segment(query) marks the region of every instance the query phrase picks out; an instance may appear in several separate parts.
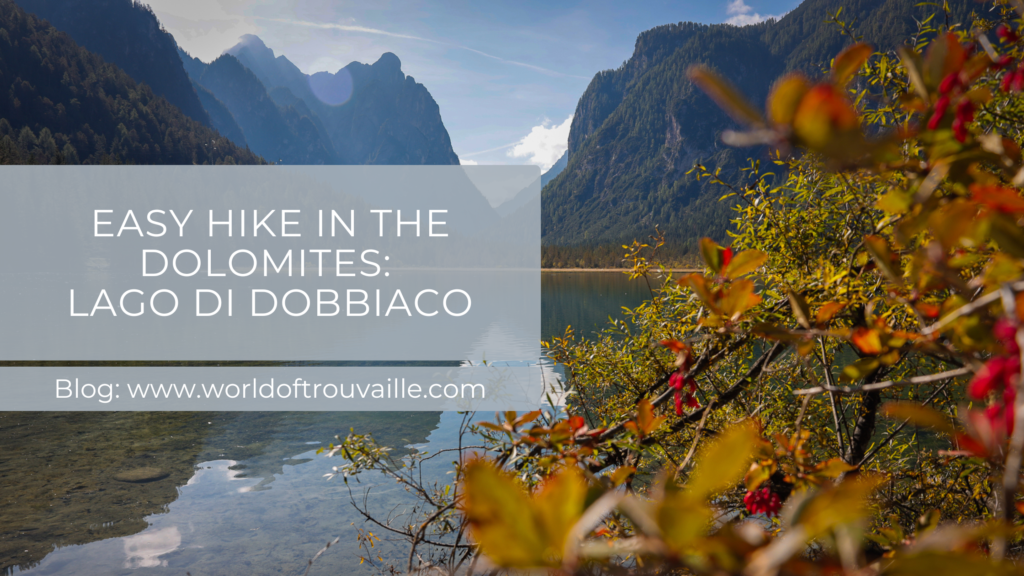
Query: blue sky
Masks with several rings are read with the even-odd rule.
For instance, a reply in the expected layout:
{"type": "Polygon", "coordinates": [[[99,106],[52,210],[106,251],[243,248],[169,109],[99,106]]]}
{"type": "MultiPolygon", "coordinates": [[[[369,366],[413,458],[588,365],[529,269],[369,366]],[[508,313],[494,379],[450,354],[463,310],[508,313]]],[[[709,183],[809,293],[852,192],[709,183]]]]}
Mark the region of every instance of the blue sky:
{"type": "Polygon", "coordinates": [[[512,2],[401,0],[368,1],[326,0],[148,0],[158,17],[184,49],[207,62],[218,56],[243,34],[256,34],[307,73],[325,70],[333,72],[352,61],[372,63],[384,52],[393,52],[402,60],[404,72],[426,86],[437,102],[455,150],[464,161],[485,164],[536,164],[546,168],[564,151],[570,119],[579,98],[596,72],[617,67],[630,56],[638,33],[656,26],[681,21],[746,24],[786,13],[799,4],[799,0],[619,1],[594,0],[573,2],[530,0],[512,2]]]}

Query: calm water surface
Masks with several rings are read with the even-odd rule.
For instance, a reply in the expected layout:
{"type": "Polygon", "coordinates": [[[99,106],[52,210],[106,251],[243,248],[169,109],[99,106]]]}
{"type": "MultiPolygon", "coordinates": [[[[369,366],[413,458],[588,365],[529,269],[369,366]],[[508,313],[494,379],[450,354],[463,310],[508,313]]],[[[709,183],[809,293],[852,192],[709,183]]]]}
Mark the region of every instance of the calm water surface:
{"type": "MultiPolygon", "coordinates": [[[[215,413],[38,413],[0,412],[0,574],[66,575],[147,574],[302,574],[307,561],[329,540],[340,536],[341,541],[317,562],[310,574],[369,573],[368,566],[359,566],[355,535],[363,520],[351,506],[349,489],[341,481],[322,478],[338,461],[316,455],[314,450],[351,429],[372,433],[379,443],[404,451],[418,447],[431,451],[455,445],[460,415],[455,413],[247,412],[215,413]]],[[[543,338],[562,334],[570,324],[582,335],[599,329],[624,306],[633,307],[650,294],[644,282],[630,282],[621,273],[543,273],[543,338]]],[[[374,475],[352,485],[358,499],[368,487],[370,509],[382,514],[412,502],[402,487],[374,475]]],[[[443,481],[451,463],[440,458],[425,469],[427,474],[443,481]]],[[[386,556],[402,552],[385,544],[381,552],[386,556]]]]}

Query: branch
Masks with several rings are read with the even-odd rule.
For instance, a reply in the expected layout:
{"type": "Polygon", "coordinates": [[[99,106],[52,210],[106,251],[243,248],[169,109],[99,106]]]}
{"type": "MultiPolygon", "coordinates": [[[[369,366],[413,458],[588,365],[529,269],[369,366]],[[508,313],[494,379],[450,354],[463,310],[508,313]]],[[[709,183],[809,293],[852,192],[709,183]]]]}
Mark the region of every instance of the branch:
{"type": "Polygon", "coordinates": [[[828,392],[843,394],[852,394],[876,391],[896,386],[926,383],[948,379],[973,373],[970,368],[961,368],[944,372],[914,377],[906,379],[867,384],[859,387],[840,387],[828,385],[796,390],[792,391],[794,395],[810,395],[828,392]]]}
{"type": "MultiPolygon", "coordinates": [[[[712,408],[719,408],[735,399],[751,383],[758,378],[768,365],[772,363],[787,347],[782,342],[777,342],[753,363],[743,377],[704,406],[693,411],[673,422],[670,428],[671,432],[678,432],[688,425],[701,421],[705,412],[712,408]]],[[[648,443],[652,442],[653,438],[648,438],[643,442],[648,443]]],[[[674,389],[665,393],[670,395],[674,389]]]]}
{"type": "Polygon", "coordinates": [[[1004,290],[1009,290],[1015,292],[1019,292],[1024,291],[1024,280],[1005,284],[1002,291],[994,291],[975,300],[963,306],[952,312],[935,323],[925,328],[921,333],[926,336],[936,332],[942,329],[955,320],[959,318],[972,313],[1000,299],[1004,290]]]}
{"type": "MultiPolygon", "coordinates": [[[[748,342],[750,336],[744,336],[733,341],[722,351],[717,354],[712,355],[709,350],[702,354],[687,373],[687,378],[695,377],[705,371],[712,365],[714,360],[726,354],[730,354],[748,342]]],[[[623,420],[608,428],[595,440],[598,442],[602,442],[619,435],[625,430],[625,423],[632,420],[632,417],[623,420]]],[[[650,402],[653,407],[658,407],[673,397],[674,389],[668,389],[650,402]]],[[[662,376],[650,387],[649,393],[654,391],[668,383],[671,373],[662,376]]]]}

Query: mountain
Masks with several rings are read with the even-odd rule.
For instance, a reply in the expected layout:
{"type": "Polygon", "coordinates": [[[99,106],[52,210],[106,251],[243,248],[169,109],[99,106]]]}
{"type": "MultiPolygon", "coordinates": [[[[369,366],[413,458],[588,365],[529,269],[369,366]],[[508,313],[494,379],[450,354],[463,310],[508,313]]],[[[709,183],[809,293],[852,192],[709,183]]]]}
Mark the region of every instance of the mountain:
{"type": "Polygon", "coordinates": [[[292,107],[281,108],[269,96],[265,87],[255,75],[230,54],[224,54],[208,65],[194,61],[188,64],[189,69],[200,74],[193,79],[200,86],[206,89],[228,110],[243,134],[246,142],[255,152],[275,162],[287,164],[337,164],[337,157],[329,141],[322,138],[316,126],[308,117],[301,114],[292,107]]]}
{"type": "Polygon", "coordinates": [[[16,0],[23,9],[48,21],[57,29],[70,35],[76,43],[122,69],[137,82],[147,84],[157,96],[162,96],[191,118],[209,126],[213,126],[178,57],[176,41],[164,30],[149,6],[133,0],[16,0]]]}
{"type": "Polygon", "coordinates": [[[563,171],[567,165],[568,159],[568,151],[566,151],[552,166],[549,170],[543,173],[541,177],[541,187],[545,186],[563,171]]]}
{"type": "Polygon", "coordinates": [[[0,0],[0,164],[31,163],[228,164],[259,164],[262,159],[185,114],[145,84],[138,84],[123,70],[76,44],[71,37],[33,15],[28,14],[11,0],[0,0]]]}
{"type": "Polygon", "coordinates": [[[278,103],[290,101],[298,112],[296,101],[301,101],[309,113],[308,118],[315,124],[314,116],[320,121],[319,125],[337,153],[339,164],[460,164],[443,123],[438,106],[426,88],[402,72],[400,59],[392,53],[385,53],[373,64],[351,63],[335,73],[321,72],[307,76],[284,56],[277,56],[257,36],[245,35],[237,45],[226,51],[255,74],[278,103]]]}
{"type": "Polygon", "coordinates": [[[198,96],[203,107],[209,116],[212,127],[240,147],[248,147],[242,130],[227,107],[209,90],[193,80],[192,84],[198,96]]]}
{"type": "MultiPolygon", "coordinates": [[[[658,224],[677,253],[695,252],[696,239],[706,235],[725,241],[732,205],[718,201],[723,189],[685,174],[699,160],[712,170],[721,166],[725,180],[739,182],[739,167],[764,152],[753,149],[735,149],[719,143],[722,130],[735,127],[735,123],[685,77],[691,64],[707,64],[731,81],[756,104],[764,101],[774,80],[787,71],[798,70],[818,76],[834,55],[850,42],[827,18],[841,7],[843,19],[853,24],[854,32],[879,47],[893,49],[918,28],[915,23],[935,10],[908,0],[807,0],[783,18],[745,27],[683,23],[661,26],[639,34],[632,56],[619,68],[597,74],[579,100],[571,127],[566,168],[543,189],[543,243],[551,246],[618,245],[649,236],[658,224]]],[[[963,18],[971,9],[968,0],[950,1],[954,18],[963,18]]]]}

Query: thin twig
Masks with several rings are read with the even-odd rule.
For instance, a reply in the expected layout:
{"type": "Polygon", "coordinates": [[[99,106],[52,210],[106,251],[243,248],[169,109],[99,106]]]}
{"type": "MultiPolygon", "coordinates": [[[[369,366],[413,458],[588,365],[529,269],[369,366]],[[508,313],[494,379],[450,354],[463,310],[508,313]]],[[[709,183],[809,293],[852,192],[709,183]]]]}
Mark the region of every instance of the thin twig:
{"type": "Polygon", "coordinates": [[[927,383],[948,379],[973,373],[972,369],[966,367],[939,373],[913,377],[906,379],[867,384],[859,387],[820,386],[792,391],[794,395],[811,395],[826,392],[831,392],[841,394],[854,394],[880,390],[896,386],[927,383]]]}

